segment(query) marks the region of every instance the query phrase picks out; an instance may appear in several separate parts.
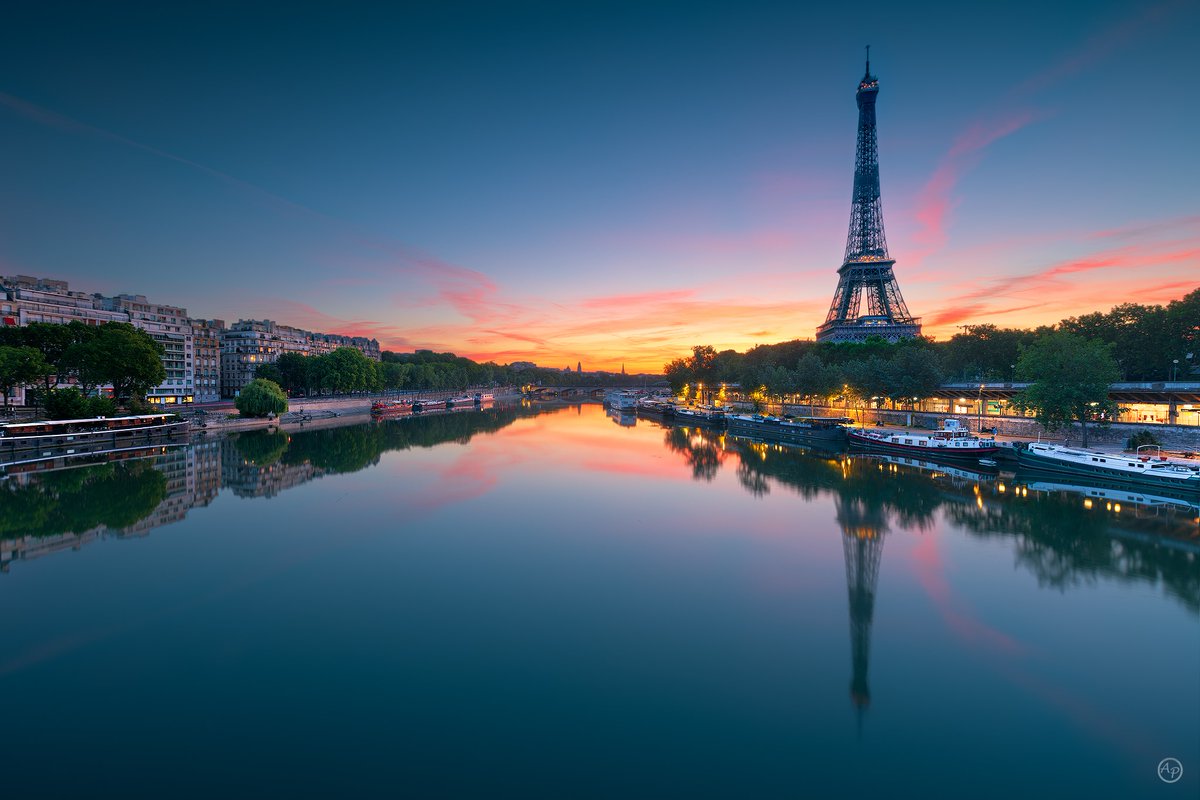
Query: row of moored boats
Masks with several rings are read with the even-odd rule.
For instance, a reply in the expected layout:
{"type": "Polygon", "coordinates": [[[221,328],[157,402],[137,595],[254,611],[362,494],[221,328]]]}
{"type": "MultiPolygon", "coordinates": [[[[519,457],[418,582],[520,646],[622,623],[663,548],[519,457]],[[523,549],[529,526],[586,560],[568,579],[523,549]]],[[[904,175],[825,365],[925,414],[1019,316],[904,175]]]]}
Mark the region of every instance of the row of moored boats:
{"type": "Polygon", "coordinates": [[[726,429],[733,433],[770,440],[829,447],[849,446],[877,452],[956,463],[975,463],[994,469],[1002,459],[1029,471],[1063,475],[1086,476],[1124,483],[1162,487],[1200,494],[1200,460],[1165,456],[1160,449],[1143,447],[1133,454],[1094,451],[1041,442],[999,442],[993,437],[973,435],[959,419],[947,419],[939,430],[927,432],[854,428],[848,417],[779,416],[737,413],[726,407],[681,405],[662,398],[637,397],[631,393],[617,393],[608,397],[609,405],[623,412],[662,418],[685,424],[699,424],[726,429]]]}
{"type": "Polygon", "coordinates": [[[373,415],[382,416],[428,411],[479,406],[494,401],[494,394],[485,392],[477,392],[473,394],[466,394],[436,399],[402,398],[391,400],[382,400],[373,402],[371,410],[373,415]]]}

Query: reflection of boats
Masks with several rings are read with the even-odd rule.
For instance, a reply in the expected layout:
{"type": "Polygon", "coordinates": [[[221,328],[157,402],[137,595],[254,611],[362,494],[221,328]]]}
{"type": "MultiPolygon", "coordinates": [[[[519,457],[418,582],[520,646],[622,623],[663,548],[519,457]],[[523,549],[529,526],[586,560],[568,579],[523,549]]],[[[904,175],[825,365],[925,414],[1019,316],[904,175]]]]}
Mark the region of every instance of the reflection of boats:
{"type": "MultiPolygon", "coordinates": [[[[1165,506],[1187,508],[1196,513],[1200,513],[1200,499],[1194,496],[1188,497],[1181,493],[1177,495],[1138,491],[1135,487],[1124,486],[1117,482],[1061,483],[1062,477],[1048,474],[1024,473],[1021,476],[1030,490],[1047,492],[1066,492],[1083,496],[1086,507],[1090,508],[1093,501],[1149,507],[1160,507],[1165,506]]],[[[1118,511],[1121,505],[1116,505],[1118,511]]]]}
{"type": "Polygon", "coordinates": [[[926,472],[977,482],[993,480],[996,476],[996,471],[985,471],[964,466],[942,463],[932,460],[889,454],[876,454],[872,453],[861,456],[871,460],[877,461],[882,464],[913,467],[926,472]]]}
{"type": "Polygon", "coordinates": [[[45,472],[91,465],[155,457],[167,452],[168,447],[180,447],[187,443],[180,441],[113,449],[102,446],[85,447],[44,455],[40,453],[26,453],[21,459],[0,464],[0,474],[4,477],[45,472]]]}
{"type": "Polygon", "coordinates": [[[847,433],[851,444],[875,450],[936,458],[968,458],[976,461],[980,456],[996,454],[997,447],[994,439],[985,439],[972,435],[960,421],[955,419],[945,419],[942,428],[930,434],[919,434],[903,431],[894,433],[876,430],[852,430],[847,433]]]}
{"type": "Polygon", "coordinates": [[[1171,461],[1163,456],[1133,455],[1082,450],[1038,442],[1029,442],[1015,450],[1020,468],[1077,476],[1087,476],[1124,483],[1169,488],[1194,494],[1200,493],[1200,466],[1171,461]]]}
{"type": "Polygon", "coordinates": [[[392,400],[390,401],[376,401],[372,403],[371,413],[377,415],[387,415],[394,414],[409,413],[414,410],[414,403],[410,400],[392,400]]]}
{"type": "Polygon", "coordinates": [[[998,462],[994,459],[990,458],[980,458],[978,462],[981,466],[989,467],[994,468],[998,466],[998,462]]]}
{"type": "Polygon", "coordinates": [[[13,423],[0,425],[0,463],[22,459],[35,452],[42,456],[65,455],[109,449],[120,449],[183,437],[188,432],[189,423],[173,414],[151,414],[108,418],[102,417],[82,419],[13,423]]]}
{"type": "Polygon", "coordinates": [[[637,419],[636,413],[632,409],[614,408],[609,408],[606,413],[615,423],[621,426],[635,426],[637,419]]]}
{"type": "Polygon", "coordinates": [[[838,444],[846,441],[846,429],[843,424],[850,421],[845,418],[792,417],[780,417],[757,415],[738,414],[726,416],[729,429],[734,432],[748,433],[768,439],[776,439],[785,441],[806,442],[818,441],[827,444],[838,444]]]}

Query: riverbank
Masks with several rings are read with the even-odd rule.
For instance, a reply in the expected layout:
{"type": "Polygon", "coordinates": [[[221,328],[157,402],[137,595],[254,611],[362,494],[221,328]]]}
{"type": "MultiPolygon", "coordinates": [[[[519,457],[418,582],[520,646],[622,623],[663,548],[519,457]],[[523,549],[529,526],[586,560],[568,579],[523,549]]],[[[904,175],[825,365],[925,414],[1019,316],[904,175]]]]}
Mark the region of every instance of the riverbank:
{"type": "MultiPolygon", "coordinates": [[[[288,412],[274,418],[251,418],[233,414],[228,416],[217,414],[193,415],[193,434],[205,435],[230,433],[262,429],[276,429],[287,430],[337,426],[369,420],[372,402],[382,399],[393,399],[400,396],[436,402],[460,395],[461,391],[448,390],[443,392],[424,392],[400,395],[395,394],[349,397],[300,399],[291,401],[288,412]]],[[[511,391],[496,395],[495,401],[500,402],[518,400],[522,397],[519,391],[511,391]]]]}
{"type": "MultiPolygon", "coordinates": [[[[873,409],[863,410],[802,405],[785,405],[782,413],[805,416],[834,417],[850,417],[859,425],[909,429],[924,432],[939,429],[947,418],[962,420],[973,433],[981,430],[988,436],[995,427],[997,439],[1003,440],[1042,441],[1078,446],[1083,442],[1079,424],[1055,431],[1049,431],[1034,419],[1021,417],[978,416],[949,413],[873,409]]],[[[1154,424],[1116,423],[1104,428],[1088,425],[1088,445],[1098,449],[1121,451],[1129,438],[1139,433],[1149,432],[1167,449],[1186,452],[1200,452],[1200,427],[1154,424]]]]}

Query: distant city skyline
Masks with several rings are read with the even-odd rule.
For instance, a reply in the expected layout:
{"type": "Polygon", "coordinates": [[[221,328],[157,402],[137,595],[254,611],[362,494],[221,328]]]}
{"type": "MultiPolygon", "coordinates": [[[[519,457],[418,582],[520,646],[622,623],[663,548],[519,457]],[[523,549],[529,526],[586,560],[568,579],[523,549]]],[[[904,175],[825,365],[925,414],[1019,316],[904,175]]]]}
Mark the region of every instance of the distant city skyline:
{"type": "Polygon", "coordinates": [[[965,323],[1034,326],[1128,302],[1164,303],[1200,286],[1200,163],[1192,141],[1200,117],[1188,91],[1200,8],[1175,0],[1163,3],[1025,4],[973,9],[950,3],[806,9],[790,4],[589,3],[272,9],[220,3],[191,8],[60,3],[14,9],[0,37],[0,273],[63,279],[82,292],[141,294],[200,318],[271,319],[301,328],[377,338],[384,349],[452,351],[474,359],[652,372],[698,343],[726,350],[813,336],[834,292],[848,224],[857,114],[854,97],[867,43],[880,87],[878,114],[883,213],[897,277],[926,334],[945,339],[965,323]]]}

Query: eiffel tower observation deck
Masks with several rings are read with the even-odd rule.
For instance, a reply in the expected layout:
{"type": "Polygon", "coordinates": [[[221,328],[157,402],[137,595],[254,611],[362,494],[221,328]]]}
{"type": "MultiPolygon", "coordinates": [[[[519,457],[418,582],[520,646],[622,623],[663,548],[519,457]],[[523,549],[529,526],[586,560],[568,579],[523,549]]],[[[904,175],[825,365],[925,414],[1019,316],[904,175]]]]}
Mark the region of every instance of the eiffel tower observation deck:
{"type": "Polygon", "coordinates": [[[909,313],[893,271],[894,260],[888,254],[882,214],[878,161],[875,105],[878,93],[878,79],[870,73],[868,48],[866,70],[856,93],[859,116],[851,214],[844,263],[838,270],[839,282],[825,322],[816,331],[816,340],[828,342],[860,342],[872,337],[880,337],[891,342],[920,336],[920,320],[909,313]]]}

